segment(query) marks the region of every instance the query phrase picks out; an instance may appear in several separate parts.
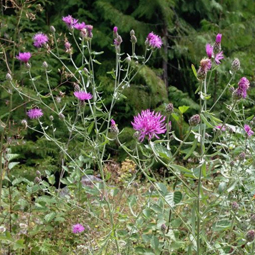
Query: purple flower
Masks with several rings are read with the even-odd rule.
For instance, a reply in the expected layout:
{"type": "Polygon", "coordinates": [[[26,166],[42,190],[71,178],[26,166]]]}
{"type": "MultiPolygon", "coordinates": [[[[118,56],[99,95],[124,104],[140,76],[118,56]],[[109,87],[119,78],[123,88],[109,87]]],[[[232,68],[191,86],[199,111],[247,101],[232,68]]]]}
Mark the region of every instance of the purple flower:
{"type": "Polygon", "coordinates": [[[69,28],[73,28],[74,26],[78,21],[79,20],[75,19],[70,15],[69,15],[65,17],[62,17],[62,19],[66,24],[68,27],[69,28]]]}
{"type": "Polygon", "coordinates": [[[76,233],[80,233],[84,231],[85,228],[80,224],[75,224],[77,225],[73,225],[72,228],[72,232],[76,234],[76,233]]]}
{"type": "Polygon", "coordinates": [[[247,91],[249,87],[250,83],[248,79],[246,77],[242,77],[239,82],[238,85],[238,89],[237,87],[236,93],[237,95],[243,98],[246,98],[247,96],[247,91]]]}
{"type": "Polygon", "coordinates": [[[222,124],[218,125],[215,127],[215,128],[222,131],[226,131],[227,129],[225,125],[222,126],[222,124]]]}
{"type": "Polygon", "coordinates": [[[210,59],[206,58],[202,59],[200,62],[200,66],[202,69],[202,70],[206,72],[211,69],[212,64],[210,59]]]}
{"type": "Polygon", "coordinates": [[[65,47],[67,53],[71,48],[71,44],[67,41],[65,43],[65,47]]]}
{"type": "Polygon", "coordinates": [[[111,120],[111,126],[116,126],[116,122],[112,119],[111,120]]]}
{"type": "Polygon", "coordinates": [[[219,52],[218,54],[216,54],[215,58],[215,62],[216,64],[220,64],[221,63],[220,60],[224,58],[223,53],[223,51],[219,52]]]}
{"type": "Polygon", "coordinates": [[[251,129],[249,125],[245,124],[244,127],[245,132],[247,133],[248,137],[252,136],[254,133],[251,129]]]}
{"type": "Polygon", "coordinates": [[[92,96],[90,93],[87,93],[83,91],[75,91],[74,94],[74,96],[80,100],[80,101],[89,100],[93,97],[92,96]]]}
{"type": "Polygon", "coordinates": [[[146,44],[147,42],[149,46],[153,48],[161,48],[162,44],[163,44],[161,38],[157,35],[156,35],[152,32],[148,34],[146,41],[146,44]]]}
{"type": "Polygon", "coordinates": [[[42,110],[38,108],[33,108],[35,109],[31,109],[27,111],[27,114],[30,119],[38,119],[43,116],[43,114],[42,110]]]}
{"type": "Polygon", "coordinates": [[[117,26],[114,26],[113,31],[114,34],[117,34],[118,28],[117,26]]]}
{"type": "Polygon", "coordinates": [[[206,51],[208,58],[210,58],[211,59],[213,55],[213,46],[209,44],[206,44],[206,51]]]}
{"type": "Polygon", "coordinates": [[[139,141],[143,141],[146,135],[147,136],[150,141],[154,136],[159,139],[158,135],[156,134],[161,134],[166,132],[166,124],[164,123],[165,119],[166,118],[160,114],[162,113],[156,113],[153,111],[151,112],[148,108],[147,110],[143,110],[141,113],[134,117],[134,122],[130,122],[133,126],[133,128],[139,132],[139,141]]]}
{"type": "Polygon", "coordinates": [[[48,38],[47,35],[44,34],[40,32],[41,33],[37,33],[36,36],[35,34],[33,38],[34,42],[34,46],[39,48],[40,47],[41,47],[46,43],[48,42],[48,38]]]}
{"type": "Polygon", "coordinates": [[[221,40],[222,34],[217,34],[216,39],[216,43],[221,43],[221,40]]]}
{"type": "Polygon", "coordinates": [[[76,30],[81,30],[85,28],[86,26],[86,25],[83,21],[82,23],[78,23],[74,24],[74,28],[78,29],[76,30]]]}
{"type": "Polygon", "coordinates": [[[86,27],[85,27],[87,31],[88,37],[91,38],[93,37],[92,30],[93,30],[93,26],[91,25],[86,25],[86,27]]]}
{"type": "Polygon", "coordinates": [[[22,53],[20,51],[19,55],[16,56],[17,59],[25,63],[27,63],[31,57],[31,53],[30,52],[26,52],[22,53]]]}

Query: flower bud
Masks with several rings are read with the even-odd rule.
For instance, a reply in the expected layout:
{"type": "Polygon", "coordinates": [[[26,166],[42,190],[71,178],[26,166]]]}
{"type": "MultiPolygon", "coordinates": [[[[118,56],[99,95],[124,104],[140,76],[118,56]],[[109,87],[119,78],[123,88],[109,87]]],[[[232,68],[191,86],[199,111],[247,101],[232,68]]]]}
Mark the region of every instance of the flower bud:
{"type": "Polygon", "coordinates": [[[114,120],[112,118],[111,121],[111,125],[110,129],[111,133],[115,134],[113,135],[118,135],[119,134],[119,130],[114,120]]]}
{"type": "Polygon", "coordinates": [[[59,103],[61,102],[61,97],[56,97],[56,102],[59,103]]]}
{"type": "Polygon", "coordinates": [[[65,120],[65,118],[64,114],[60,113],[59,114],[59,118],[63,120],[64,118],[65,120]]]}
{"type": "Polygon", "coordinates": [[[136,42],[137,44],[137,39],[135,35],[132,35],[131,38],[131,42],[135,44],[136,42]]]}
{"type": "Polygon", "coordinates": [[[252,242],[254,240],[255,236],[255,231],[253,230],[249,230],[246,235],[246,239],[248,242],[252,242]]]}
{"type": "Polygon", "coordinates": [[[140,137],[140,132],[138,131],[136,131],[133,135],[134,138],[137,139],[140,137]]]}
{"type": "Polygon", "coordinates": [[[40,183],[41,182],[41,178],[37,177],[35,177],[34,182],[35,183],[40,183]]]}
{"type": "Polygon", "coordinates": [[[243,161],[244,160],[246,155],[245,152],[241,152],[238,157],[240,161],[243,161]]]}
{"type": "Polygon", "coordinates": [[[56,30],[54,26],[50,26],[50,31],[53,33],[55,33],[56,30]]]}
{"type": "Polygon", "coordinates": [[[25,64],[28,70],[29,69],[31,68],[31,65],[28,63],[25,64]]]}
{"type": "Polygon", "coordinates": [[[238,203],[234,201],[231,205],[232,210],[236,212],[237,210],[238,212],[239,207],[238,203]]]}
{"type": "Polygon", "coordinates": [[[234,92],[234,87],[232,85],[229,89],[229,92],[232,93],[234,92]]]}
{"type": "Polygon", "coordinates": [[[41,176],[41,172],[38,170],[37,169],[36,174],[39,176],[41,176]]]}
{"type": "Polygon", "coordinates": [[[23,128],[27,128],[28,125],[26,120],[24,118],[21,122],[21,124],[25,127],[23,128]]]}
{"type": "Polygon", "coordinates": [[[126,57],[125,61],[126,60],[129,64],[131,61],[131,57],[130,56],[126,57]]]}
{"type": "Polygon", "coordinates": [[[161,230],[164,234],[167,229],[166,225],[164,224],[161,225],[161,230]]]}
{"type": "Polygon", "coordinates": [[[10,81],[12,80],[12,75],[11,77],[10,73],[7,73],[6,75],[6,79],[10,81]]]}
{"type": "Polygon", "coordinates": [[[149,191],[152,192],[155,190],[154,184],[153,186],[152,184],[149,188],[149,191]]]}
{"type": "Polygon", "coordinates": [[[135,31],[132,29],[130,32],[130,33],[131,38],[134,34],[135,36],[135,31]]]}
{"type": "Polygon", "coordinates": [[[238,58],[235,58],[233,62],[232,63],[231,70],[235,72],[239,70],[240,68],[240,62],[238,58]]]}
{"type": "Polygon", "coordinates": [[[195,114],[197,115],[193,115],[189,120],[190,127],[191,126],[195,126],[199,124],[200,122],[200,118],[199,114],[195,114]]]}
{"type": "Polygon", "coordinates": [[[80,86],[76,83],[74,83],[74,91],[80,91],[80,86]]]}
{"type": "Polygon", "coordinates": [[[234,161],[231,161],[230,163],[230,167],[233,167],[234,165],[234,161]]]}
{"type": "Polygon", "coordinates": [[[42,66],[46,69],[48,68],[48,65],[46,61],[44,61],[42,66]]]}
{"type": "Polygon", "coordinates": [[[51,114],[49,117],[50,121],[53,121],[54,119],[54,118],[51,114]]]}
{"type": "Polygon", "coordinates": [[[169,103],[166,107],[165,109],[167,113],[172,114],[174,111],[174,107],[172,103],[169,103]]]}

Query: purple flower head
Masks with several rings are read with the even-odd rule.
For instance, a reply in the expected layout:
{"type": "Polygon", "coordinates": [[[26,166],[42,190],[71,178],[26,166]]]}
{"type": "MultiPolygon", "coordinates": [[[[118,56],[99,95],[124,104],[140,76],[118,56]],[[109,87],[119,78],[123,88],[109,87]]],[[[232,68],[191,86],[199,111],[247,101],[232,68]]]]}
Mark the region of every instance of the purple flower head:
{"type": "Polygon", "coordinates": [[[212,64],[210,59],[206,58],[202,59],[200,62],[200,66],[203,71],[206,72],[211,69],[212,64]]]}
{"type": "Polygon", "coordinates": [[[215,127],[215,128],[222,131],[226,131],[227,129],[225,125],[222,126],[222,124],[218,125],[215,127]]]}
{"type": "Polygon", "coordinates": [[[85,228],[80,224],[75,224],[77,225],[73,225],[72,228],[72,232],[76,234],[76,233],[80,233],[84,231],[85,228]]]}
{"type": "Polygon", "coordinates": [[[244,127],[245,132],[247,133],[248,137],[252,136],[254,133],[252,130],[249,125],[245,124],[244,127]]]}
{"type": "Polygon", "coordinates": [[[223,53],[222,51],[220,52],[217,54],[216,54],[215,58],[215,62],[216,64],[220,64],[221,63],[220,60],[224,58],[223,53]]]}
{"type": "Polygon", "coordinates": [[[78,21],[79,20],[75,19],[70,15],[69,15],[65,17],[62,17],[62,19],[66,24],[68,27],[69,28],[73,28],[74,26],[78,21]]]}
{"type": "Polygon", "coordinates": [[[116,126],[116,122],[112,119],[111,120],[111,126],[116,126]]]}
{"type": "Polygon", "coordinates": [[[157,35],[156,35],[152,32],[148,34],[146,41],[146,44],[147,42],[149,46],[153,48],[161,48],[162,44],[163,44],[161,38],[157,35]]]}
{"type": "Polygon", "coordinates": [[[33,108],[35,109],[31,109],[27,111],[27,114],[30,119],[38,119],[43,116],[43,114],[42,110],[38,108],[33,108]]]}
{"type": "Polygon", "coordinates": [[[211,59],[213,55],[213,46],[209,44],[206,44],[206,52],[209,59],[211,59]]]}
{"type": "Polygon", "coordinates": [[[159,139],[158,135],[156,134],[161,134],[166,132],[166,124],[164,123],[165,119],[166,118],[160,114],[162,113],[156,113],[153,111],[151,112],[148,108],[147,110],[143,110],[141,113],[134,117],[134,122],[130,122],[132,123],[134,129],[139,132],[139,141],[143,142],[142,141],[146,138],[144,137],[147,136],[150,141],[154,136],[159,139]]]}
{"type": "Polygon", "coordinates": [[[17,59],[25,63],[27,63],[31,57],[31,53],[30,52],[26,52],[22,53],[20,51],[19,55],[16,56],[17,59]]]}
{"type": "Polygon", "coordinates": [[[92,32],[93,28],[93,26],[91,25],[86,25],[86,27],[85,27],[87,31],[88,37],[92,38],[93,36],[92,32]]]}
{"type": "Polygon", "coordinates": [[[247,96],[247,91],[249,87],[250,83],[248,79],[246,77],[242,77],[239,82],[238,85],[238,89],[237,87],[236,93],[239,97],[246,98],[247,96]]]}
{"type": "Polygon", "coordinates": [[[222,34],[217,34],[216,39],[216,43],[221,43],[221,40],[222,34]]]}
{"type": "Polygon", "coordinates": [[[65,43],[65,47],[67,53],[71,48],[71,44],[67,41],[65,43]]]}
{"type": "Polygon", "coordinates": [[[48,42],[48,38],[47,35],[44,34],[40,32],[41,33],[37,33],[36,36],[35,34],[33,38],[34,42],[34,46],[39,48],[40,47],[41,47],[48,42]]]}
{"type": "Polygon", "coordinates": [[[81,22],[83,23],[78,23],[74,24],[74,28],[78,29],[76,30],[81,30],[85,28],[86,26],[85,22],[81,22]]]}
{"type": "Polygon", "coordinates": [[[113,31],[114,34],[117,34],[118,30],[118,27],[116,26],[114,26],[113,31]]]}
{"type": "Polygon", "coordinates": [[[75,91],[74,94],[74,96],[80,100],[80,101],[89,100],[93,97],[92,96],[90,93],[87,93],[83,91],[75,91]]]}

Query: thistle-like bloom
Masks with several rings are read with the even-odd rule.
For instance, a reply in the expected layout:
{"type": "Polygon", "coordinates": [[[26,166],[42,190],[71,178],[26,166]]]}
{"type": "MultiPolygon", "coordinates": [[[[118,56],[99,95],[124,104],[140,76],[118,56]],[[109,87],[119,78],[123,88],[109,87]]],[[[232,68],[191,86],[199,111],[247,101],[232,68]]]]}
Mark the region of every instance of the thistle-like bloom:
{"type": "Polygon", "coordinates": [[[153,48],[161,48],[161,47],[163,43],[162,44],[162,39],[157,35],[156,35],[152,32],[148,34],[147,38],[145,43],[147,44],[147,42],[149,46],[153,48]]]}
{"type": "Polygon", "coordinates": [[[117,34],[118,30],[118,27],[116,26],[114,26],[113,31],[114,34],[117,34]]]}
{"type": "Polygon", "coordinates": [[[34,42],[34,46],[38,48],[42,47],[42,46],[48,42],[48,38],[47,35],[44,34],[40,32],[41,33],[37,33],[33,38],[34,42]]]}
{"type": "Polygon", "coordinates": [[[93,97],[92,96],[90,93],[87,93],[83,91],[75,91],[74,94],[74,96],[80,100],[80,101],[89,100],[93,97]]]}
{"type": "Polygon", "coordinates": [[[92,30],[93,30],[93,26],[91,25],[86,25],[85,29],[86,27],[88,37],[91,38],[93,37],[92,30]]]}
{"type": "Polygon", "coordinates": [[[85,22],[81,22],[83,23],[78,23],[74,24],[74,26],[73,27],[78,30],[81,30],[85,28],[86,26],[85,22]]]}
{"type": "Polygon", "coordinates": [[[222,34],[217,34],[216,39],[216,43],[221,43],[221,40],[222,34]]]}
{"type": "Polygon", "coordinates": [[[65,17],[62,17],[62,19],[66,24],[68,27],[68,28],[72,29],[74,26],[78,21],[79,20],[75,19],[70,15],[69,15],[65,17]]]}
{"type": "Polygon", "coordinates": [[[226,131],[227,129],[225,125],[222,126],[222,124],[218,125],[215,127],[215,128],[222,131],[226,131]]]}
{"type": "Polygon", "coordinates": [[[85,228],[80,224],[75,224],[77,225],[73,225],[72,228],[72,232],[76,234],[76,233],[80,233],[84,231],[85,228]]]}
{"type": "Polygon", "coordinates": [[[245,132],[247,133],[248,137],[252,136],[254,133],[252,130],[249,125],[245,124],[244,127],[245,132]]]}
{"type": "Polygon", "coordinates": [[[134,129],[139,132],[139,141],[143,142],[142,141],[145,139],[146,135],[150,141],[153,137],[159,138],[157,134],[161,134],[166,132],[166,124],[164,123],[165,119],[166,118],[160,114],[162,113],[156,113],[147,109],[148,110],[143,110],[141,113],[134,117],[134,122],[130,122],[132,123],[134,129]]]}
{"type": "Polygon", "coordinates": [[[206,44],[206,52],[209,59],[211,59],[213,56],[213,46],[209,44],[206,44]]]}
{"type": "Polygon", "coordinates": [[[216,64],[220,64],[221,63],[220,60],[224,58],[223,53],[222,51],[220,52],[217,54],[216,54],[215,58],[215,62],[216,64]]]}
{"type": "Polygon", "coordinates": [[[43,114],[42,110],[38,108],[33,108],[35,109],[31,109],[27,111],[27,114],[30,119],[38,119],[43,116],[43,114]]]}
{"type": "Polygon", "coordinates": [[[119,130],[114,120],[112,118],[111,121],[111,125],[110,130],[113,134],[117,135],[119,132],[119,130]]]}
{"type": "Polygon", "coordinates": [[[200,65],[199,69],[197,73],[197,78],[200,80],[204,80],[209,69],[210,71],[212,64],[210,59],[209,58],[205,58],[200,61],[200,65]]]}
{"type": "Polygon", "coordinates": [[[232,63],[231,67],[232,71],[236,72],[237,71],[240,69],[240,60],[237,58],[235,58],[232,63]]]}
{"type": "Polygon", "coordinates": [[[25,63],[27,63],[31,57],[31,53],[30,52],[26,52],[22,53],[20,51],[19,55],[16,56],[17,59],[25,63]]]}
{"type": "Polygon", "coordinates": [[[247,91],[249,88],[250,83],[248,79],[246,77],[242,77],[239,82],[238,85],[238,89],[236,90],[236,94],[241,97],[244,98],[248,97],[247,96],[247,91]]]}

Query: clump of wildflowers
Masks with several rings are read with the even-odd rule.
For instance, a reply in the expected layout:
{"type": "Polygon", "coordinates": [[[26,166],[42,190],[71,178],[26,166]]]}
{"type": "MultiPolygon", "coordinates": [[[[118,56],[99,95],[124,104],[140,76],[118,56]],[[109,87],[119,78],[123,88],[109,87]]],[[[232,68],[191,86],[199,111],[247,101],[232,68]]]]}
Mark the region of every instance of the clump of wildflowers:
{"type": "Polygon", "coordinates": [[[31,109],[27,111],[27,114],[30,119],[38,119],[43,116],[43,114],[42,110],[38,108],[33,108],[35,109],[31,109]]]}
{"type": "Polygon", "coordinates": [[[221,34],[218,34],[216,37],[216,41],[214,45],[215,46],[209,45],[211,44],[206,44],[206,52],[209,59],[215,58],[214,59],[216,64],[218,65],[222,62],[219,61],[222,60],[224,58],[223,53],[224,52],[219,50],[221,50],[221,34]]]}
{"type": "Polygon", "coordinates": [[[26,52],[22,53],[20,51],[19,55],[16,56],[17,59],[25,63],[27,63],[31,57],[31,53],[30,52],[26,52]]]}
{"type": "Polygon", "coordinates": [[[245,124],[244,127],[244,129],[248,137],[252,136],[254,133],[249,125],[245,124]]]}
{"type": "Polygon", "coordinates": [[[74,96],[80,100],[80,101],[89,100],[93,97],[92,96],[91,94],[84,91],[75,91],[74,94],[74,96]]]}
{"type": "Polygon", "coordinates": [[[166,118],[160,114],[162,113],[156,113],[147,109],[148,110],[143,110],[141,113],[134,117],[134,122],[130,122],[132,123],[134,129],[139,132],[139,141],[143,142],[142,141],[145,139],[146,135],[150,141],[153,137],[155,137],[159,139],[158,134],[161,134],[166,132],[166,124],[164,123],[165,119],[166,118]]]}
{"type": "Polygon", "coordinates": [[[157,35],[156,35],[152,32],[150,33],[149,33],[145,42],[149,46],[153,48],[161,48],[161,47],[163,43],[162,44],[162,39],[157,35]]]}
{"type": "Polygon", "coordinates": [[[72,232],[76,234],[76,233],[80,233],[84,231],[85,227],[84,229],[83,225],[79,224],[75,224],[77,225],[73,225],[72,228],[72,232]]]}
{"type": "Polygon", "coordinates": [[[38,48],[42,47],[42,46],[48,42],[48,38],[47,35],[44,34],[40,32],[36,34],[36,36],[35,34],[33,38],[34,42],[34,46],[38,48]]]}

